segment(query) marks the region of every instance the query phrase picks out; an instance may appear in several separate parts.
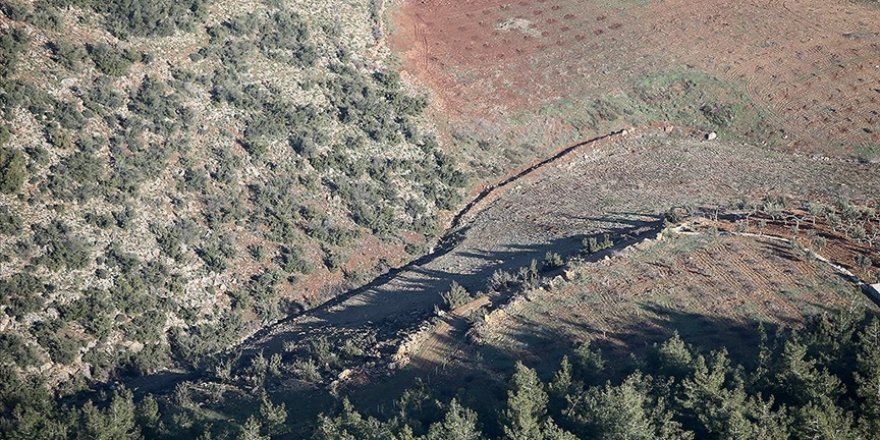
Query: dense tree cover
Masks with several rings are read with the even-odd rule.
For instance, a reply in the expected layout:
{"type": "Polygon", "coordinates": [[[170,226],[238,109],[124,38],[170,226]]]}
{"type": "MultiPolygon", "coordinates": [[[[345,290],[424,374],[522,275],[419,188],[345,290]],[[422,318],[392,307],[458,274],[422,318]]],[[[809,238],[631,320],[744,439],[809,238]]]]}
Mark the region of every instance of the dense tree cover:
{"type": "MultiPolygon", "coordinates": [[[[418,439],[429,440],[530,439],[559,440],[588,439],[873,439],[880,430],[880,320],[874,315],[849,311],[811,317],[804,328],[779,330],[769,335],[760,324],[752,330],[761,342],[757,348],[733,358],[723,344],[711,349],[693,347],[676,335],[635,357],[606,362],[601,351],[582,344],[563,357],[556,373],[542,381],[536,371],[518,362],[508,382],[507,396],[487,408],[479,384],[457,393],[459,397],[440,403],[423,384],[407,391],[395,402],[396,416],[382,419],[360,413],[346,398],[314,420],[306,420],[277,399],[284,393],[266,394],[258,381],[258,395],[250,413],[245,412],[239,423],[201,424],[189,419],[187,408],[196,403],[184,393],[161,404],[149,396],[136,403],[131,392],[121,389],[109,394],[100,402],[58,406],[41,385],[25,382],[6,368],[0,381],[0,435],[9,439],[138,438],[191,437],[236,439],[289,437],[319,439],[418,439]],[[468,408],[468,403],[483,399],[479,412],[468,408]],[[291,432],[294,425],[308,432],[291,432]]],[[[268,374],[277,374],[278,359],[263,359],[259,367],[268,374]]],[[[19,343],[5,338],[0,343],[28,350],[19,343]]],[[[436,383],[435,390],[450,395],[436,383]]],[[[329,350],[322,356],[336,356],[329,350]]]]}
{"type": "Polygon", "coordinates": [[[781,331],[769,337],[761,325],[756,330],[762,342],[751,355],[733,359],[723,345],[707,352],[695,349],[676,335],[643,356],[614,364],[601,362],[602,353],[584,346],[564,357],[557,372],[546,384],[532,370],[519,363],[510,381],[506,402],[501,402],[482,419],[454,399],[446,408],[446,416],[426,420],[407,420],[406,415],[385,422],[362,416],[345,404],[337,417],[321,417],[315,438],[377,438],[432,438],[439,429],[446,433],[444,438],[480,438],[521,439],[684,439],[688,438],[747,439],[844,439],[875,438],[880,428],[878,424],[880,373],[880,320],[874,316],[842,312],[834,316],[827,314],[812,318],[804,329],[781,331]]]}

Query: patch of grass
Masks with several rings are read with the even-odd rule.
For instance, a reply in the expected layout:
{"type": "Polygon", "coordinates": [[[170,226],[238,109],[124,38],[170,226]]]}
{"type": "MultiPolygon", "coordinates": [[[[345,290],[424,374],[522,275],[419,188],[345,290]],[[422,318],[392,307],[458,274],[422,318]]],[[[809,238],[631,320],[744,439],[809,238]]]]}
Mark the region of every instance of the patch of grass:
{"type": "Polygon", "coordinates": [[[639,125],[650,122],[666,122],[706,130],[716,131],[720,135],[763,142],[773,142],[772,131],[765,114],[754,105],[748,96],[734,85],[695,69],[684,69],[648,74],[626,84],[621,91],[598,97],[569,99],[541,108],[538,112],[545,116],[558,117],[582,132],[601,133],[620,127],[621,123],[639,125]]]}

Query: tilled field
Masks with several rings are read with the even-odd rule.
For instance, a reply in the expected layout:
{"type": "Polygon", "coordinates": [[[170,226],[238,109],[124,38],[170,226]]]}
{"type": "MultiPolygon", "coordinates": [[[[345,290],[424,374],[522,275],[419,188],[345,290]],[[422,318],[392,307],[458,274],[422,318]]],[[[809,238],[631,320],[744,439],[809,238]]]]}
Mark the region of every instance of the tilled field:
{"type": "MultiPolygon", "coordinates": [[[[718,79],[745,97],[697,97],[696,107],[733,105],[753,108],[771,129],[742,133],[759,142],[773,140],[790,149],[839,156],[878,157],[880,145],[880,32],[880,8],[849,1],[790,0],[778,2],[715,0],[625,0],[610,2],[555,0],[474,0],[466,2],[426,1],[404,2],[397,13],[395,45],[404,55],[404,70],[428,85],[438,96],[442,113],[465,125],[485,120],[498,124],[512,123],[512,129],[567,125],[569,131],[581,129],[563,109],[590,107],[593,100],[630,101],[646,98],[649,109],[622,111],[624,118],[677,119],[660,102],[669,96],[645,96],[645,90],[634,86],[648,78],[663,78],[694,69],[718,79]]],[[[661,95],[675,95],[682,88],[702,86],[686,81],[662,91],[661,95]]]]}

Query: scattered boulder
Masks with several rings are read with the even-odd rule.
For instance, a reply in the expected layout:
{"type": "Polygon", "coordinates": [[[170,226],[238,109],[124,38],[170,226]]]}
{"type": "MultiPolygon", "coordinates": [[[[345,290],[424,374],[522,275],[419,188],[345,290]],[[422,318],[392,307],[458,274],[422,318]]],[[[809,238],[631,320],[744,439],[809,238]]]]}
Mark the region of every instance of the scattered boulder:
{"type": "Polygon", "coordinates": [[[339,381],[343,381],[347,379],[352,376],[353,371],[350,369],[344,369],[343,371],[339,373],[338,378],[339,381]]]}
{"type": "Polygon", "coordinates": [[[705,136],[705,140],[710,141],[715,140],[717,137],[717,133],[713,131],[708,133],[705,136]]]}

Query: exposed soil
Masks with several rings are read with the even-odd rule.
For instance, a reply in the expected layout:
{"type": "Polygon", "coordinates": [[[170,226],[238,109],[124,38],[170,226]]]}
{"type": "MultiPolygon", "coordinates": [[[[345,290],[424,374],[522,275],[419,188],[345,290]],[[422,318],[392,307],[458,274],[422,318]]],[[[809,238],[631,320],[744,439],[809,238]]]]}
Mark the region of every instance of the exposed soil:
{"type": "MultiPolygon", "coordinates": [[[[560,284],[549,290],[534,293],[531,301],[521,301],[487,318],[487,324],[478,331],[476,351],[481,343],[497,352],[534,359],[551,358],[575,344],[592,340],[622,355],[651,343],[661,341],[677,330],[686,340],[710,347],[715,340],[736,338],[737,331],[763,322],[769,326],[798,325],[806,315],[847,308],[857,304],[869,306],[869,301],[849,282],[824,263],[798,255],[775,240],[749,237],[701,235],[670,238],[649,248],[603,264],[579,267],[574,281],[560,284]],[[725,329],[710,330],[712,321],[725,323],[725,329]]],[[[742,341],[744,350],[750,341],[742,341]]]]}
{"type": "Polygon", "coordinates": [[[878,157],[880,146],[880,8],[844,0],[790,0],[775,2],[723,0],[624,0],[612,2],[590,2],[567,0],[482,0],[460,1],[425,0],[404,2],[395,15],[394,47],[403,54],[404,70],[429,86],[438,97],[440,113],[466,125],[503,125],[518,117],[522,121],[513,124],[524,131],[559,122],[560,118],[537,111],[567,101],[587,100],[626,92],[626,84],[655,74],[695,68],[726,81],[745,92],[775,127],[782,144],[792,149],[841,156],[878,157]]]}

